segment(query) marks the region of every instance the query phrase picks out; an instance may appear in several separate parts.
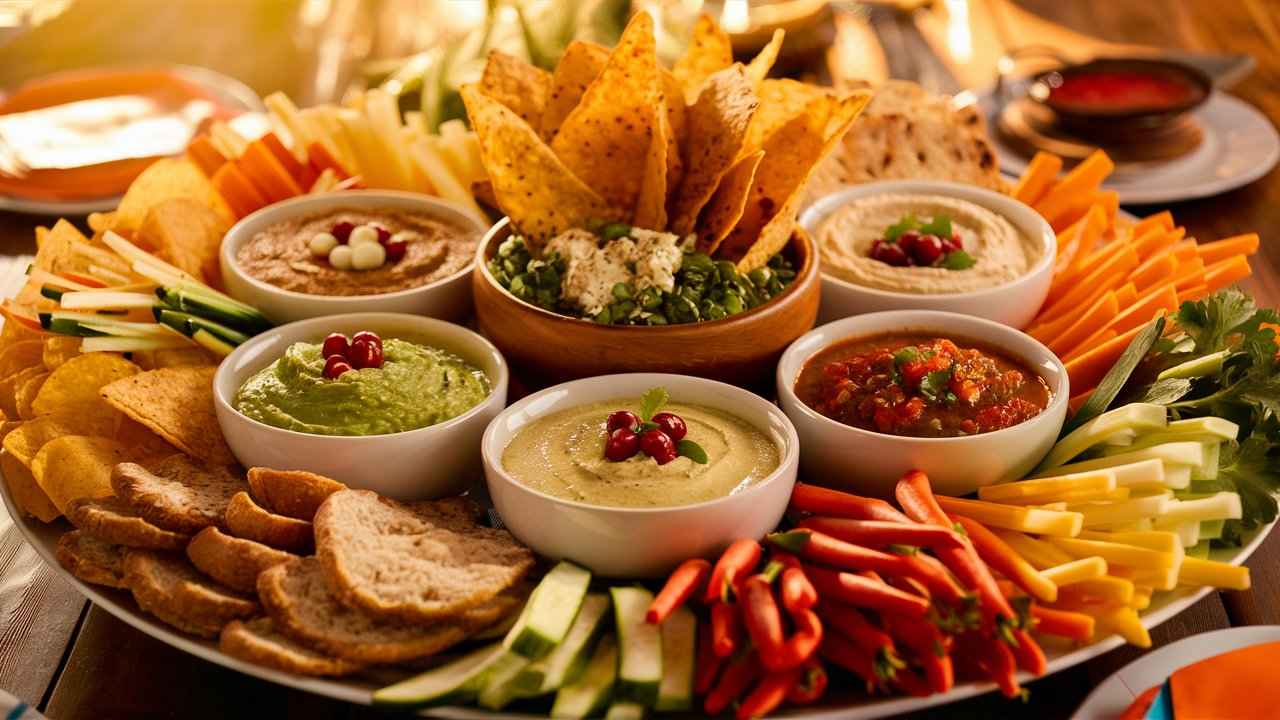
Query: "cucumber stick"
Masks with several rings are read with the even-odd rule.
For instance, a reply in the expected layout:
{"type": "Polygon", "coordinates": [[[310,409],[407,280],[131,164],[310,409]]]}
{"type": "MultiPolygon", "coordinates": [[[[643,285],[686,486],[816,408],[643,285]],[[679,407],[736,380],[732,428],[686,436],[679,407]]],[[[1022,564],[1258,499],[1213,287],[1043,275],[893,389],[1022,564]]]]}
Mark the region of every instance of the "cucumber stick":
{"type": "Polygon", "coordinates": [[[451,662],[395,684],[385,687],[374,692],[372,697],[374,705],[395,706],[410,706],[464,701],[473,697],[483,686],[489,670],[494,664],[507,655],[507,651],[498,643],[479,648],[451,662]]]}
{"type": "Polygon", "coordinates": [[[636,587],[613,587],[611,591],[619,640],[618,699],[631,700],[649,707],[656,703],[662,678],[662,639],[659,627],[645,622],[646,611],[654,597],[649,591],[636,587]]]}
{"type": "Polygon", "coordinates": [[[605,617],[610,607],[609,597],[602,593],[590,593],[585,597],[573,625],[563,641],[549,654],[526,668],[521,682],[528,684],[536,681],[540,689],[539,694],[553,692],[574,679],[581,673],[589,658],[593,641],[604,624],[605,617]]]}
{"type": "Polygon", "coordinates": [[[644,706],[634,702],[626,701],[618,701],[611,704],[605,716],[605,720],[640,720],[645,717],[646,709],[644,706]]]}
{"type": "Polygon", "coordinates": [[[520,697],[530,696],[538,690],[540,683],[522,686],[519,680],[521,674],[533,660],[508,651],[494,663],[486,676],[483,688],[479,691],[478,704],[490,710],[500,710],[512,701],[520,697]]]}
{"type": "Polygon", "coordinates": [[[523,623],[518,624],[518,632],[514,631],[509,637],[508,648],[517,654],[535,660],[545,656],[563,641],[571,628],[586,595],[591,578],[590,572],[568,561],[560,561],[542,580],[532,593],[523,623]]]}
{"type": "Polygon", "coordinates": [[[617,676],[618,651],[616,640],[612,634],[605,634],[601,638],[585,668],[577,680],[559,689],[550,713],[551,717],[573,719],[598,716],[608,703],[615,685],[617,676]]]}
{"type": "Polygon", "coordinates": [[[655,709],[661,711],[686,710],[692,707],[696,648],[697,622],[695,614],[686,606],[681,606],[660,626],[662,647],[662,677],[655,709]]]}

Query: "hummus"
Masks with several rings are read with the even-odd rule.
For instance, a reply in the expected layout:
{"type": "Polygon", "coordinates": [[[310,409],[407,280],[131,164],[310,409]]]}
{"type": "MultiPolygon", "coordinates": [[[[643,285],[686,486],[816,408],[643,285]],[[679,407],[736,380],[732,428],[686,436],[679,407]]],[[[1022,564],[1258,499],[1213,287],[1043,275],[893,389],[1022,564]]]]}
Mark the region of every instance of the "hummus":
{"type": "Polygon", "coordinates": [[[398,339],[383,340],[383,366],[349,371],[334,379],[325,379],[321,344],[295,343],[288,348],[282,357],[249,378],[237,392],[232,406],[247,417],[272,426],[305,433],[327,435],[371,435],[395,433],[434,425],[461,415],[484,400],[490,392],[488,377],[479,369],[447,351],[398,339]]]}
{"type": "Polygon", "coordinates": [[[831,276],[873,289],[918,294],[936,294],[974,291],[1007,283],[1027,273],[1040,258],[1042,249],[1005,218],[977,204],[956,198],[922,194],[886,194],[852,201],[834,212],[818,230],[822,271],[831,276]],[[965,250],[976,262],[971,267],[955,270],[939,267],[895,267],[868,257],[872,244],[885,236],[886,229],[898,223],[908,215],[927,218],[947,215],[965,250]]]}
{"type": "Polygon", "coordinates": [[[647,508],[687,505],[720,498],[743,490],[766,478],[781,464],[779,446],[756,427],[728,413],[705,406],[669,403],[662,410],[682,416],[688,428],[687,438],[701,445],[708,457],[708,464],[698,464],[683,455],[663,465],[642,453],[622,462],[611,462],[604,457],[607,415],[617,409],[639,410],[631,399],[605,401],[563,410],[538,419],[520,431],[502,453],[503,468],[522,484],[555,497],[602,506],[647,508]]]}
{"type": "Polygon", "coordinates": [[[429,215],[398,210],[345,208],[279,222],[257,233],[238,249],[235,260],[248,276],[285,290],[316,295],[339,296],[375,295],[419,287],[457,273],[472,263],[479,238],[470,230],[429,215]],[[354,225],[373,224],[382,226],[394,234],[402,232],[411,233],[404,258],[372,270],[358,271],[337,269],[321,258],[312,255],[308,243],[317,233],[330,231],[335,224],[344,221],[354,225]]]}

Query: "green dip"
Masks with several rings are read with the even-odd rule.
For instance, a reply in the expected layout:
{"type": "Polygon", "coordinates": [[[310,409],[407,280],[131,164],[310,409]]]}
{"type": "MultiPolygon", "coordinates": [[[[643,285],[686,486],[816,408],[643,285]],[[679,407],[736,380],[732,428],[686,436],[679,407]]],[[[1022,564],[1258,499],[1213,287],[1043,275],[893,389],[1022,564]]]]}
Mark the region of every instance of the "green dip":
{"type": "Polygon", "coordinates": [[[248,379],[236,394],[233,407],[248,417],[268,425],[304,433],[328,435],[371,435],[397,433],[438,424],[465,413],[489,396],[489,380],[482,371],[449,351],[392,338],[383,340],[383,366],[349,371],[334,380],[324,378],[320,344],[294,343],[281,358],[248,379]]]}

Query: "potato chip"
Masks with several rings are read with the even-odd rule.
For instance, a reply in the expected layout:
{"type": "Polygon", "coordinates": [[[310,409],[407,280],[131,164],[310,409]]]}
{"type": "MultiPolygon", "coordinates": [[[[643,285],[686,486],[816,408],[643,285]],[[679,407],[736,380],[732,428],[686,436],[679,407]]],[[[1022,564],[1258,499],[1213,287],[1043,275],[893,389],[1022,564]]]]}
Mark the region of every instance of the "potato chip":
{"type": "Polygon", "coordinates": [[[180,197],[165,200],[149,208],[135,236],[138,240],[154,248],[157,256],[193,276],[215,287],[221,287],[221,276],[218,257],[222,239],[228,227],[223,218],[205,205],[191,198],[180,197]]]}
{"type": "Polygon", "coordinates": [[[5,345],[0,351],[0,378],[7,377],[29,367],[41,364],[43,349],[43,343],[38,340],[28,340],[5,345]]]}
{"type": "Polygon", "coordinates": [[[115,436],[116,440],[129,449],[132,456],[139,462],[144,464],[148,461],[168,457],[178,453],[177,449],[143,425],[126,416],[121,422],[115,436]]]}
{"type": "Polygon", "coordinates": [[[660,231],[666,228],[666,208],[668,165],[667,156],[670,146],[670,129],[665,106],[665,100],[659,99],[658,103],[650,108],[650,121],[654,129],[650,138],[650,144],[644,166],[642,182],[631,224],[641,228],[660,231]]]}
{"type": "Polygon", "coordinates": [[[789,79],[765,79],[759,86],[760,105],[752,119],[744,146],[744,153],[757,151],[767,138],[780,127],[805,110],[810,103],[822,96],[832,94],[830,89],[789,79]]]}
{"type": "Polygon", "coordinates": [[[212,382],[215,366],[170,368],[148,371],[112,383],[102,388],[101,395],[108,403],[188,455],[214,464],[231,464],[236,461],[223,437],[214,411],[212,382]]]}
{"type": "Polygon", "coordinates": [[[114,416],[110,408],[105,405],[99,395],[100,388],[117,380],[137,373],[141,370],[133,363],[114,353],[93,352],[70,359],[52,372],[31,405],[38,416],[63,412],[75,412],[95,415],[114,416]]]}
{"type": "Polygon", "coordinates": [[[6,347],[11,344],[28,340],[42,340],[46,337],[43,332],[27,326],[19,322],[6,319],[0,324],[0,346],[6,347]]]}
{"type": "Polygon", "coordinates": [[[567,229],[586,226],[590,221],[617,221],[626,217],[625,211],[611,206],[571,172],[531,128],[506,107],[470,86],[464,86],[461,92],[473,128],[479,137],[484,164],[489,174],[496,203],[534,248],[567,229]]]}
{"type": "Polygon", "coordinates": [[[539,123],[535,124],[544,139],[550,142],[564,121],[580,101],[587,88],[599,74],[608,59],[609,51],[602,46],[576,39],[566,48],[553,73],[546,103],[539,123]]]}
{"type": "Polygon", "coordinates": [[[24,423],[4,437],[3,449],[25,465],[29,465],[42,447],[47,443],[61,436],[75,435],[114,436],[118,417],[107,418],[79,413],[60,413],[62,414],[40,416],[31,421],[24,423]]]}
{"type": "Polygon", "coordinates": [[[101,234],[113,229],[116,223],[116,213],[113,211],[109,212],[93,212],[88,215],[87,219],[87,223],[95,235],[101,234]]]}
{"type": "Polygon", "coordinates": [[[757,151],[742,158],[724,175],[711,198],[699,216],[696,228],[698,250],[710,255],[714,254],[722,242],[742,216],[757,169],[764,155],[763,151],[757,151]]]}
{"type": "Polygon", "coordinates": [[[706,80],[712,75],[732,65],[733,61],[732,45],[729,37],[709,15],[703,13],[695,23],[691,40],[685,53],[676,63],[673,69],[673,74],[683,89],[686,104],[694,104],[706,80]]]}
{"type": "Polygon", "coordinates": [[[44,445],[32,461],[30,470],[39,486],[61,513],[65,513],[69,505],[77,499],[110,497],[114,494],[111,485],[111,473],[116,464],[131,460],[128,449],[112,438],[71,435],[57,438],[44,445]]]}
{"type": "Polygon", "coordinates": [[[2,420],[0,423],[0,442],[11,432],[24,424],[22,421],[16,420],[2,420]]]}
{"type": "Polygon", "coordinates": [[[0,452],[0,469],[3,473],[10,497],[21,510],[45,523],[51,522],[62,514],[35,480],[34,476],[29,468],[7,452],[0,452]]]}
{"type": "Polygon", "coordinates": [[[771,40],[750,62],[746,68],[747,76],[755,90],[759,92],[762,83],[775,63],[781,49],[786,32],[780,28],[774,30],[771,40]]]}
{"type": "Polygon", "coordinates": [[[714,192],[721,178],[732,166],[741,149],[758,101],[741,65],[734,65],[708,78],[705,88],[689,111],[686,156],[688,166],[678,191],[671,200],[669,231],[684,236],[693,230],[698,214],[714,192]]]}
{"type": "Polygon", "coordinates": [[[51,373],[43,372],[27,379],[19,385],[15,385],[15,404],[18,416],[23,420],[31,420],[36,417],[32,406],[33,400],[51,373]]]}
{"type": "Polygon", "coordinates": [[[115,213],[115,230],[137,230],[142,226],[147,212],[153,207],[168,199],[183,197],[192,199],[217,213],[229,227],[234,217],[227,205],[201,170],[192,162],[184,157],[161,159],[152,164],[130,184],[115,213]]]}
{"type": "Polygon", "coordinates": [[[586,90],[580,102],[563,122],[551,143],[551,148],[569,170],[611,204],[629,211],[634,209],[643,177],[642,169],[648,154],[652,131],[651,110],[661,93],[651,17],[642,11],[632,18],[601,72],[586,90]]]}
{"type": "Polygon", "coordinates": [[[42,362],[46,370],[52,371],[72,358],[80,355],[81,338],[72,336],[52,335],[43,340],[42,362]]]}
{"type": "Polygon", "coordinates": [[[6,418],[15,419],[19,418],[17,403],[17,389],[31,379],[43,373],[43,366],[37,366],[23,369],[5,378],[0,381],[0,410],[6,418]]]}
{"type": "Polygon", "coordinates": [[[526,122],[536,127],[541,121],[547,102],[552,76],[546,71],[500,50],[491,50],[478,88],[490,97],[500,102],[526,122]]]}

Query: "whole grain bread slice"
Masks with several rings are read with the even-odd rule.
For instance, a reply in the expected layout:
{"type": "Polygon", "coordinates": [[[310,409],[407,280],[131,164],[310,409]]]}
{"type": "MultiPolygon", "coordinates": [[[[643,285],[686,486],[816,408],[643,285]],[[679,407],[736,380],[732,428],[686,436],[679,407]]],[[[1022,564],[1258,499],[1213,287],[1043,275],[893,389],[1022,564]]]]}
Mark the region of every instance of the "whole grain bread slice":
{"type": "Polygon", "coordinates": [[[513,611],[521,601],[515,594],[504,594],[484,605],[462,613],[452,620],[430,623],[419,623],[379,618],[342,604],[332,592],[319,562],[314,558],[299,558],[269,568],[258,576],[258,593],[263,606],[279,628],[298,641],[351,661],[367,663],[393,663],[434,655],[468,638],[474,630],[489,625],[513,611]]]}
{"type": "Polygon", "coordinates": [[[159,619],[183,631],[205,637],[216,637],[225,624],[233,620],[250,618],[261,613],[257,602],[211,580],[202,575],[181,555],[139,549],[126,549],[124,557],[124,578],[139,606],[159,619]]]}
{"type": "Polygon", "coordinates": [[[247,492],[239,492],[230,499],[224,517],[224,524],[230,533],[234,536],[258,542],[271,547],[299,554],[311,554],[314,550],[314,534],[311,522],[273,513],[256,504],[247,492]]]}
{"type": "Polygon", "coordinates": [[[346,489],[345,485],[333,479],[305,471],[287,471],[256,467],[248,470],[248,480],[253,498],[263,507],[275,513],[300,520],[311,521],[319,507],[327,497],[335,492],[346,489]]]}
{"type": "Polygon", "coordinates": [[[73,501],[66,512],[70,522],[86,534],[103,541],[129,547],[181,551],[191,539],[189,535],[164,529],[148,521],[137,513],[126,502],[114,497],[100,498],[84,498],[73,501]]]}
{"type": "Polygon", "coordinates": [[[238,471],[229,466],[203,464],[185,455],[176,454],[145,467],[134,463],[120,463],[112,471],[112,485],[116,495],[123,499],[138,513],[149,521],[165,529],[191,534],[211,525],[222,523],[228,502],[238,492],[247,490],[248,485],[238,471]]]}
{"type": "Polygon", "coordinates": [[[378,496],[371,491],[347,490],[331,494],[318,511],[314,520],[317,555],[334,592],[344,604],[383,617],[397,617],[407,621],[430,621],[454,616],[467,609],[486,603],[503,591],[516,585],[534,565],[534,554],[505,531],[478,525],[470,516],[470,503],[453,500],[406,504],[378,496]]]}
{"type": "Polygon", "coordinates": [[[62,534],[56,544],[55,553],[58,562],[73,575],[84,582],[116,588],[127,588],[125,580],[122,547],[102,541],[79,530],[72,530],[62,534]]]}
{"type": "Polygon", "coordinates": [[[348,675],[361,669],[364,664],[338,658],[330,657],[294,640],[279,630],[270,618],[258,618],[247,621],[232,621],[225,626],[220,635],[219,648],[229,655],[248,662],[298,674],[313,676],[337,676],[348,675]]]}
{"type": "Polygon", "coordinates": [[[252,594],[256,592],[256,582],[258,574],[273,565],[288,561],[296,556],[253,541],[235,537],[222,533],[217,527],[208,527],[196,534],[186,548],[187,556],[198,570],[233,589],[252,594]]]}

